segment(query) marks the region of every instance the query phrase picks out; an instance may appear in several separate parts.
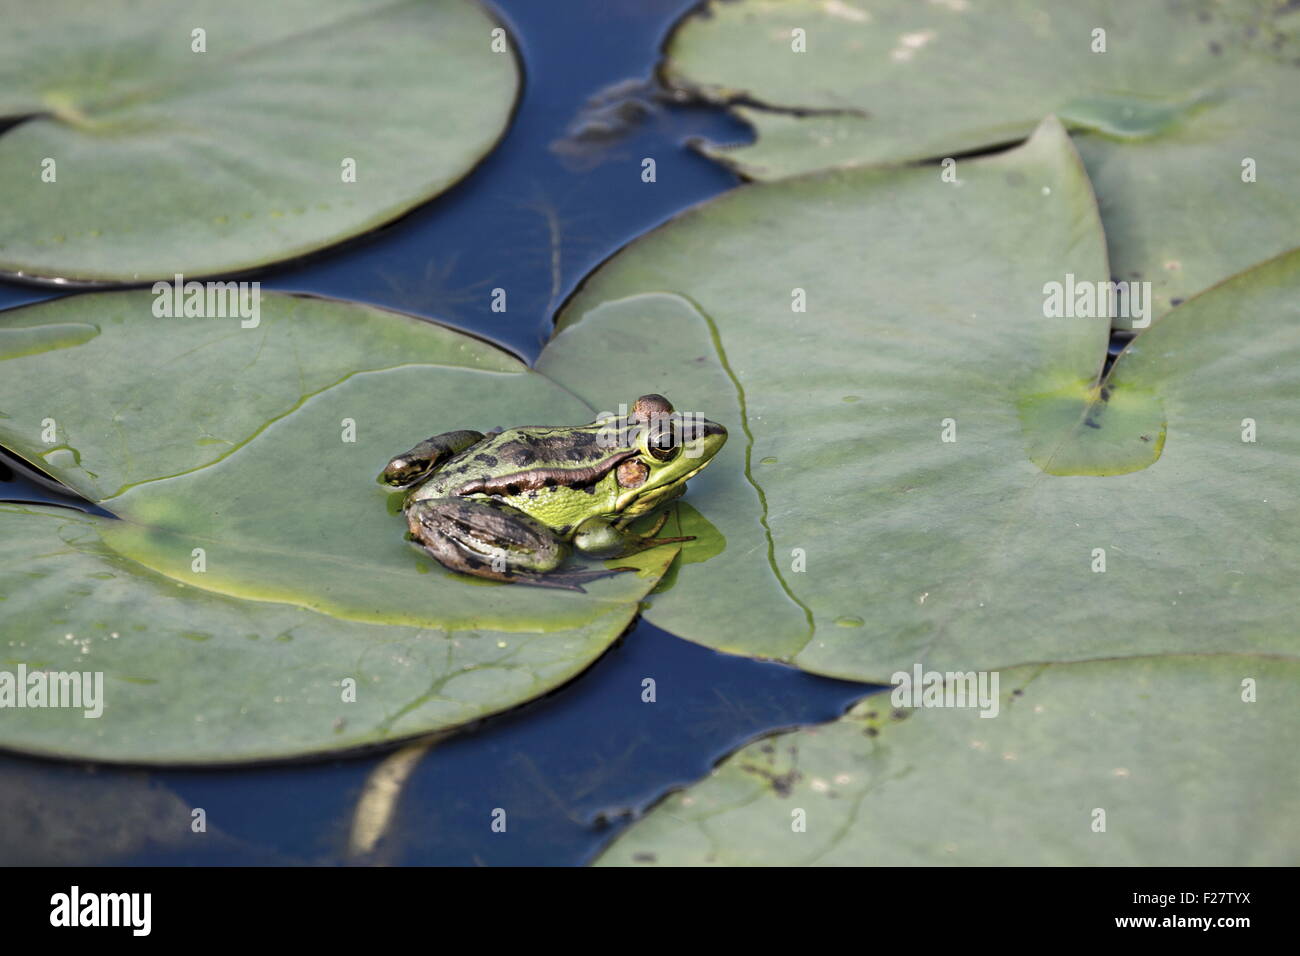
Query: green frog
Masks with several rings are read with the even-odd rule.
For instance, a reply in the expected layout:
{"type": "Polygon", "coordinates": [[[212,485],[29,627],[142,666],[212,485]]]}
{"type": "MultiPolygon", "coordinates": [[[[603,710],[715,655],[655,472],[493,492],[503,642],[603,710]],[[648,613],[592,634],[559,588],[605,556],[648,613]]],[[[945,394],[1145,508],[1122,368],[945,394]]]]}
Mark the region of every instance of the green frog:
{"type": "Polygon", "coordinates": [[[437,434],[391,460],[378,478],[383,484],[406,491],[403,509],[411,538],[444,566],[459,572],[490,579],[580,590],[582,582],[633,568],[592,571],[566,571],[562,568],[574,549],[593,558],[620,558],[660,544],[694,540],[690,537],[655,538],[668,516],[665,510],[650,531],[640,535],[629,528],[630,523],[683,494],[688,480],[700,472],[726,443],[725,427],[697,416],[681,416],[663,395],[641,395],[626,416],[606,415],[584,426],[518,427],[487,434],[466,430],[437,434]]]}

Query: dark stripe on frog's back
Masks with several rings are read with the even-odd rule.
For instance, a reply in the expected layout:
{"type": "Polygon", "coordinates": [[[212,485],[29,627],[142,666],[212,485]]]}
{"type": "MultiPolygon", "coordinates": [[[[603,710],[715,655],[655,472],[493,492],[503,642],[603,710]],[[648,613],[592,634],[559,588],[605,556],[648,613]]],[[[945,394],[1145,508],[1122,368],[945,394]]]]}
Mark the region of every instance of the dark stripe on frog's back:
{"type": "Polygon", "coordinates": [[[594,464],[575,468],[551,467],[528,469],[497,476],[491,479],[475,478],[457,487],[451,494],[458,496],[481,494],[491,496],[516,497],[525,492],[557,487],[585,489],[592,488],[622,462],[635,455],[636,450],[625,450],[613,454],[594,464]]]}
{"type": "Polygon", "coordinates": [[[534,465],[538,460],[554,462],[553,468],[567,462],[572,464],[591,463],[603,457],[596,431],[571,428],[525,427],[507,430],[498,436],[491,450],[503,463],[524,468],[534,465]]]}

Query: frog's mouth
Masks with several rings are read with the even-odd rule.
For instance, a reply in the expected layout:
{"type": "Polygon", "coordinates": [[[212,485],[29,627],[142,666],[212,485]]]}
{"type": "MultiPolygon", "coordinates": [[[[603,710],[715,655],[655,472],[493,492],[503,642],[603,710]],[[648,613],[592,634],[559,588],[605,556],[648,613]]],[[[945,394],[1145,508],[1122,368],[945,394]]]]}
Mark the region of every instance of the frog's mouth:
{"type": "Polygon", "coordinates": [[[685,455],[690,447],[697,445],[701,448],[701,462],[698,467],[682,477],[680,481],[688,481],[696,475],[711,462],[727,441],[728,435],[727,429],[721,425],[706,419],[702,423],[702,432],[698,437],[691,439],[683,449],[685,455]]]}
{"type": "Polygon", "coordinates": [[[683,475],[678,479],[678,483],[685,483],[692,479],[697,475],[713,461],[714,456],[710,456],[701,462],[701,464],[690,472],[683,475]]]}

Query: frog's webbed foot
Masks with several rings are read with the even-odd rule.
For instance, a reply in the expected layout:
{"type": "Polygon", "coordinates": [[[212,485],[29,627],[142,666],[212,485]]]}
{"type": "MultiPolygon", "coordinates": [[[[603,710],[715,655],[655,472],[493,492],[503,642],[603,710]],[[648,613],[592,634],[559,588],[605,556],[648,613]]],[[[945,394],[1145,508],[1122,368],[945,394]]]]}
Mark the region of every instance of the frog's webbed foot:
{"type": "Polygon", "coordinates": [[[590,556],[610,558],[625,557],[660,545],[695,540],[695,536],[683,536],[659,538],[655,536],[665,523],[669,512],[663,511],[654,525],[646,534],[638,534],[602,518],[590,518],[579,525],[574,536],[574,547],[590,556]]]}
{"type": "Polygon", "coordinates": [[[569,546],[540,521],[505,503],[495,500],[450,497],[418,500],[408,505],[405,512],[411,537],[440,563],[452,570],[488,579],[582,591],[582,583],[631,569],[576,571],[558,571],[570,553],[569,546]]]}
{"type": "Polygon", "coordinates": [[[643,548],[655,547],[662,544],[684,542],[697,540],[695,535],[663,538],[655,537],[665,524],[669,516],[669,512],[665,509],[660,514],[653,527],[642,535],[638,536],[643,548]]]}
{"type": "Polygon", "coordinates": [[[396,488],[406,487],[429,476],[446,461],[483,440],[485,436],[480,432],[469,430],[461,430],[439,434],[424,440],[406,452],[391,459],[380,475],[378,481],[396,488]]]}

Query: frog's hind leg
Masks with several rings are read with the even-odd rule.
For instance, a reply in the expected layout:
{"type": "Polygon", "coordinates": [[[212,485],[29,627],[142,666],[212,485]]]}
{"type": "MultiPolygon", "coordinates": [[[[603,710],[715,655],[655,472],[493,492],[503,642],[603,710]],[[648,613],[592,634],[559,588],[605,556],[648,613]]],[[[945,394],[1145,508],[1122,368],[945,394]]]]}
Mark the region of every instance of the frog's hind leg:
{"type": "Polygon", "coordinates": [[[380,482],[393,487],[406,487],[429,476],[444,462],[483,440],[485,436],[480,432],[469,430],[461,430],[439,434],[424,440],[406,452],[391,459],[379,477],[380,482]]]}
{"type": "Polygon", "coordinates": [[[541,522],[503,502],[492,499],[447,497],[415,501],[408,505],[405,512],[411,537],[444,566],[458,572],[495,580],[582,591],[581,583],[630,569],[558,572],[570,553],[570,547],[541,522]]]}

